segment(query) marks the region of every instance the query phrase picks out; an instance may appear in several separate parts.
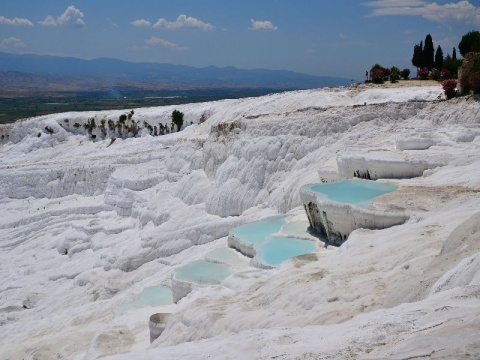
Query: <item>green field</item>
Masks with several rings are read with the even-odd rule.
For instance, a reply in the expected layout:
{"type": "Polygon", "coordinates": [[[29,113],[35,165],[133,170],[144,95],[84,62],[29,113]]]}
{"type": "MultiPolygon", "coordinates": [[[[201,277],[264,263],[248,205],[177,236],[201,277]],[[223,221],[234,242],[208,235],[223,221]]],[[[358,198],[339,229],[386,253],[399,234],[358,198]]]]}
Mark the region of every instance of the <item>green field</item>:
{"type": "Polygon", "coordinates": [[[231,99],[264,95],[275,91],[268,89],[194,89],[196,90],[162,91],[126,91],[104,92],[61,93],[50,95],[19,97],[0,97],[0,123],[6,123],[21,119],[55,113],[74,111],[90,111],[120,109],[130,109],[144,107],[174,105],[187,103],[202,102],[224,99],[231,99]]]}

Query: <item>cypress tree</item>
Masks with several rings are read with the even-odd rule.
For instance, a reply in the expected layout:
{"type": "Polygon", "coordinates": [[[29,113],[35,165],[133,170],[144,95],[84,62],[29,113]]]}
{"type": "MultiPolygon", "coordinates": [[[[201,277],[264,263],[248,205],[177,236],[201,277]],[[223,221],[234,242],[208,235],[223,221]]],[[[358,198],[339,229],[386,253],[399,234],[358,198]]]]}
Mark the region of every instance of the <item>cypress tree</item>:
{"type": "Polygon", "coordinates": [[[430,34],[428,34],[425,39],[425,43],[423,51],[424,59],[424,64],[429,70],[433,69],[435,64],[434,57],[434,52],[435,52],[432,38],[430,34]]]}
{"type": "Polygon", "coordinates": [[[443,68],[443,52],[440,45],[437,48],[435,55],[435,69],[439,70],[440,72],[443,68]]]}
{"type": "Polygon", "coordinates": [[[453,49],[452,60],[457,60],[456,50],[455,47],[453,49]]]}
{"type": "Polygon", "coordinates": [[[422,68],[425,67],[425,59],[424,52],[423,41],[421,41],[419,47],[419,52],[420,66],[418,67],[422,68]]]}
{"type": "Polygon", "coordinates": [[[423,64],[423,56],[422,52],[421,45],[416,44],[414,47],[414,50],[412,60],[412,65],[418,68],[421,68],[423,64]]]}

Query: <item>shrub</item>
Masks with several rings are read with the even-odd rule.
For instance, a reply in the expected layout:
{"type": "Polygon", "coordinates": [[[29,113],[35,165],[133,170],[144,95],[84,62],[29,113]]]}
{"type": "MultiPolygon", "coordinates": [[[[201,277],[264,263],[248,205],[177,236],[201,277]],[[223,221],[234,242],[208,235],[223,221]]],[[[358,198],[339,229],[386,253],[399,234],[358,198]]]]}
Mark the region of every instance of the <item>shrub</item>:
{"type": "Polygon", "coordinates": [[[453,79],[447,79],[449,80],[445,80],[442,82],[442,86],[446,95],[447,99],[450,99],[456,96],[456,91],[457,81],[453,79]]]}
{"type": "Polygon", "coordinates": [[[400,78],[400,69],[397,67],[394,66],[390,69],[389,80],[393,83],[397,82],[400,78]]]}
{"type": "Polygon", "coordinates": [[[127,115],[125,114],[123,114],[119,116],[119,121],[120,123],[124,123],[127,119],[127,115]]]}
{"type": "Polygon", "coordinates": [[[394,66],[392,67],[390,68],[392,69],[390,69],[392,73],[395,72],[400,73],[400,69],[398,67],[394,66]]]}
{"type": "Polygon", "coordinates": [[[442,78],[446,80],[446,79],[450,79],[451,78],[451,74],[449,70],[445,69],[443,69],[441,73],[442,78]]]}
{"type": "Polygon", "coordinates": [[[206,113],[203,113],[200,118],[199,120],[199,124],[200,124],[206,121],[208,117],[206,113]]]}
{"type": "Polygon", "coordinates": [[[429,72],[428,68],[426,67],[422,68],[417,70],[417,77],[421,79],[422,80],[426,80],[428,78],[429,72]]]}
{"type": "Polygon", "coordinates": [[[93,129],[97,127],[96,126],[95,119],[94,118],[90,118],[86,121],[88,122],[84,124],[84,128],[88,131],[89,134],[92,135],[93,129]]]}
{"type": "Polygon", "coordinates": [[[392,72],[390,75],[390,81],[393,83],[397,82],[400,78],[400,74],[397,72],[392,72]]]}
{"type": "Polygon", "coordinates": [[[443,69],[446,70],[450,71],[450,77],[454,78],[457,77],[458,69],[462,64],[462,60],[458,59],[454,59],[449,55],[448,54],[444,61],[443,65],[443,69]]]}
{"type": "Polygon", "coordinates": [[[181,131],[180,130],[183,125],[184,119],[183,121],[184,114],[181,112],[175,109],[172,113],[172,120],[173,124],[175,124],[177,128],[177,131],[181,131]]]}
{"type": "Polygon", "coordinates": [[[408,80],[410,75],[410,69],[406,68],[401,71],[401,77],[406,80],[408,80]]]}
{"type": "Polygon", "coordinates": [[[430,75],[433,80],[437,80],[437,81],[441,79],[441,72],[439,70],[435,69],[433,69],[430,74],[430,75]]]}
{"type": "Polygon", "coordinates": [[[211,130],[212,133],[216,134],[217,137],[230,135],[229,134],[235,129],[241,129],[243,124],[239,121],[234,121],[229,123],[227,122],[218,124],[218,125],[212,127],[211,130]]]}

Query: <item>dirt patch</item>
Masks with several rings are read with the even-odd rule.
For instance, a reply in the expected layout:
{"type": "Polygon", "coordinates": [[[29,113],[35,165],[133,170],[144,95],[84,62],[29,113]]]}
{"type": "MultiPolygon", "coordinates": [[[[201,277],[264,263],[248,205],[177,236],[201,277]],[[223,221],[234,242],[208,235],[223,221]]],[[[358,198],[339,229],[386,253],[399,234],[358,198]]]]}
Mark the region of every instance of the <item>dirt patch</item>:
{"type": "Polygon", "coordinates": [[[396,83],[386,82],[382,84],[372,84],[374,83],[361,84],[363,85],[374,88],[397,88],[410,87],[433,86],[437,86],[441,87],[441,82],[433,80],[422,80],[413,79],[409,80],[400,80],[396,83]]]}
{"type": "Polygon", "coordinates": [[[426,211],[433,210],[451,201],[460,197],[466,197],[479,192],[477,191],[458,186],[435,187],[407,186],[405,187],[401,187],[396,191],[382,195],[374,199],[373,204],[376,209],[387,211],[398,210],[396,211],[407,210],[426,211]]]}

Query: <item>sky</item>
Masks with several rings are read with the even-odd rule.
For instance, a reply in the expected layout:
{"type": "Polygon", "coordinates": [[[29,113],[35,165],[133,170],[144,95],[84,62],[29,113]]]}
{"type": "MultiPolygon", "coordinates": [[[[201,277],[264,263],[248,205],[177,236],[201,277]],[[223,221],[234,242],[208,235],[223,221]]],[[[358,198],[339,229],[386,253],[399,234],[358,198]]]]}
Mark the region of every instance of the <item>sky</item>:
{"type": "Polygon", "coordinates": [[[221,67],[232,66],[245,69],[257,68],[290,70],[314,75],[335,76],[364,80],[366,70],[377,62],[385,67],[414,68],[411,63],[414,45],[425,39],[426,34],[432,34],[435,47],[441,46],[445,55],[452,52],[466,32],[480,29],[480,1],[449,1],[395,0],[361,1],[345,0],[168,0],[0,0],[0,52],[66,56],[87,59],[108,57],[137,62],[159,62],[204,67],[213,65],[221,67]]]}

